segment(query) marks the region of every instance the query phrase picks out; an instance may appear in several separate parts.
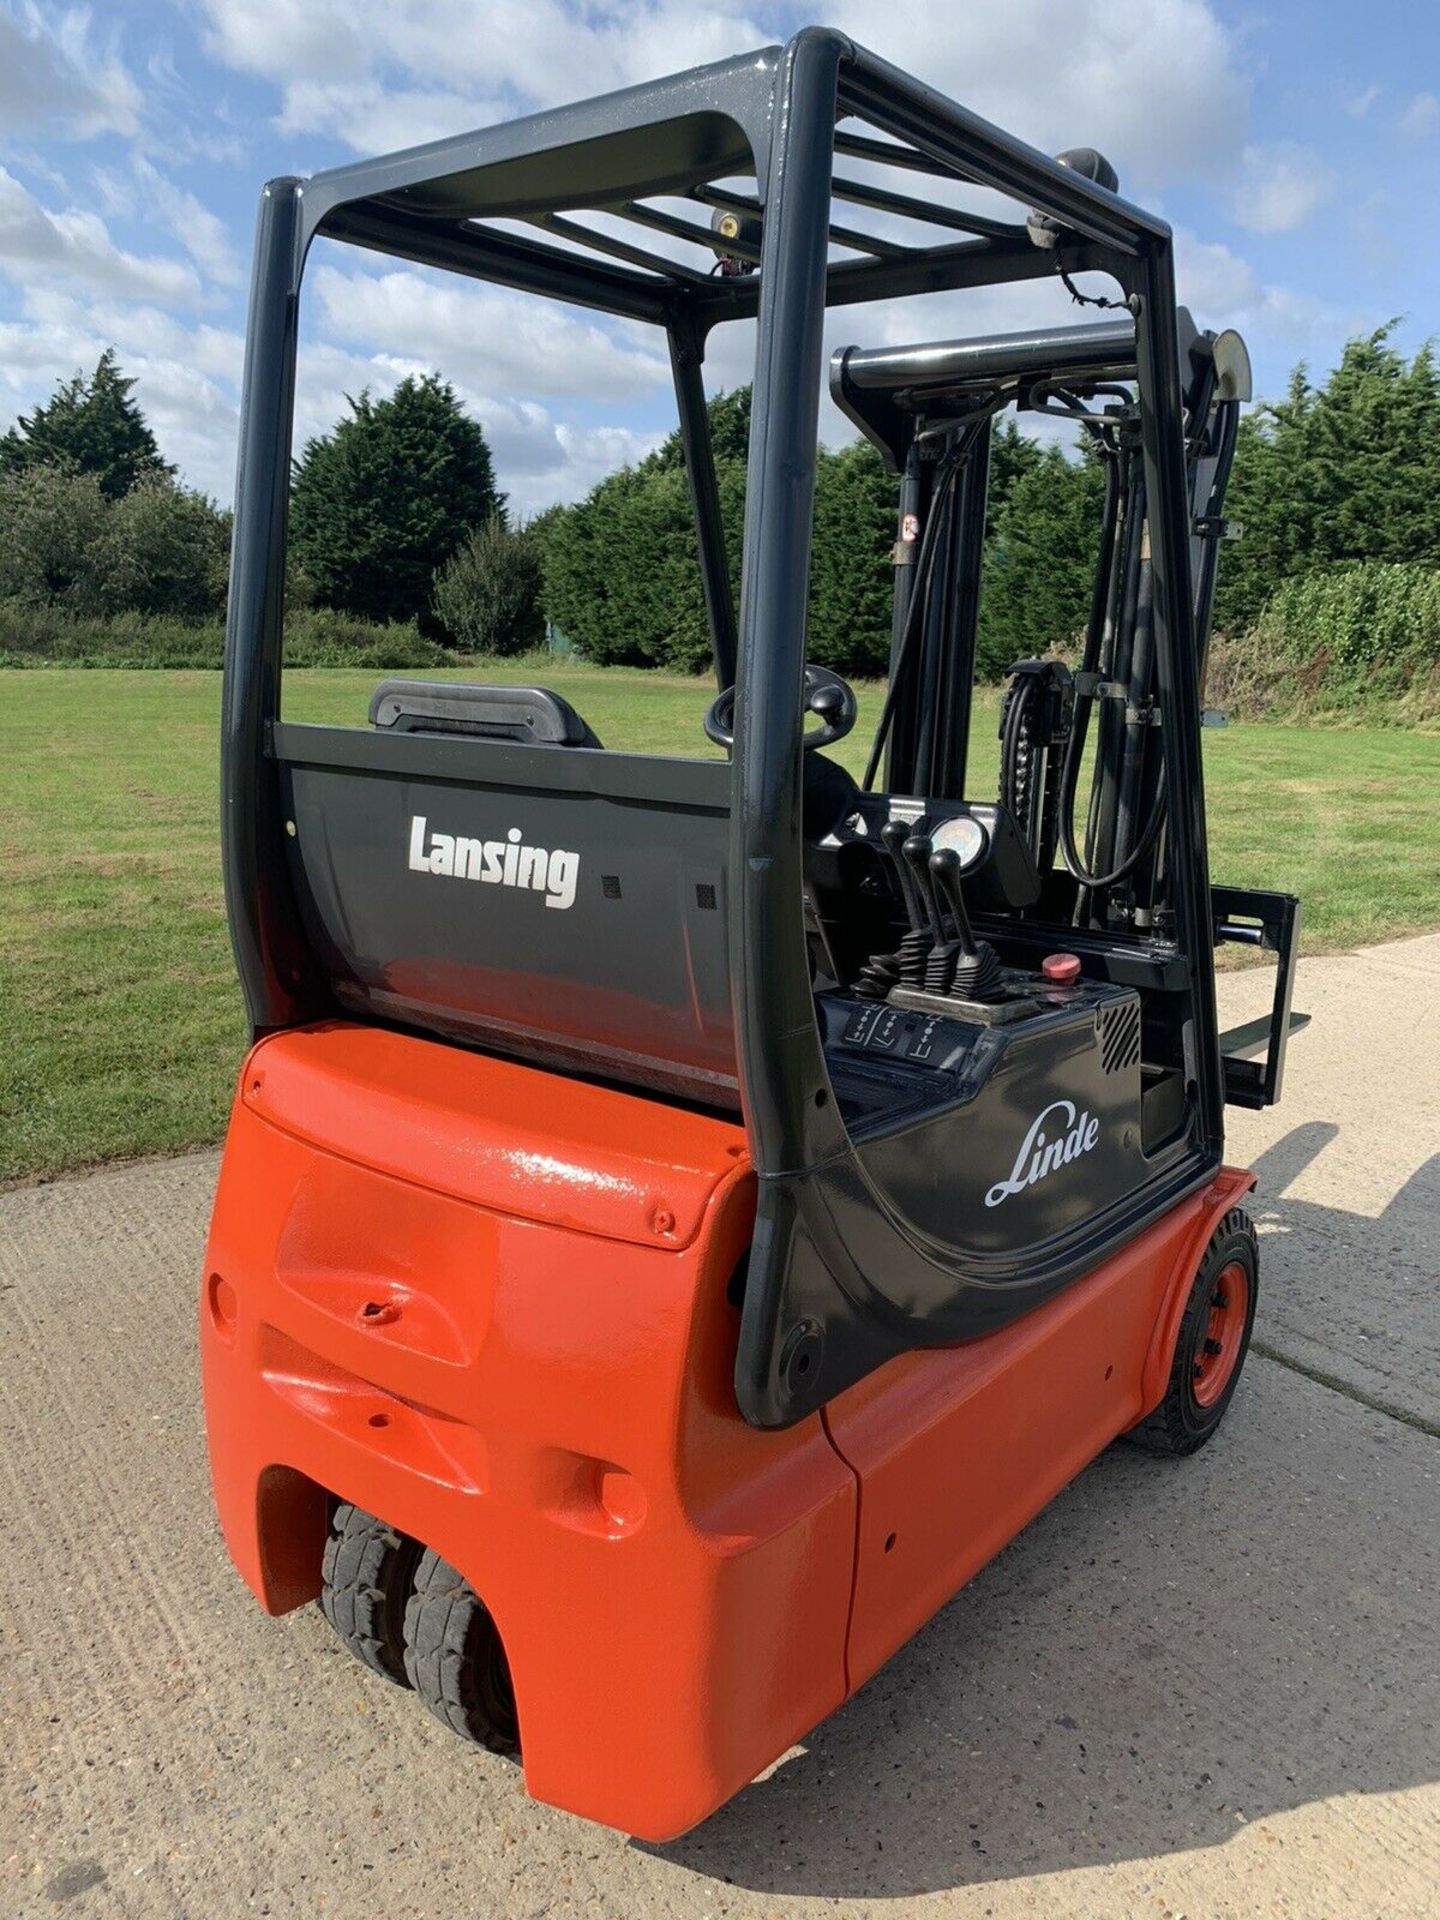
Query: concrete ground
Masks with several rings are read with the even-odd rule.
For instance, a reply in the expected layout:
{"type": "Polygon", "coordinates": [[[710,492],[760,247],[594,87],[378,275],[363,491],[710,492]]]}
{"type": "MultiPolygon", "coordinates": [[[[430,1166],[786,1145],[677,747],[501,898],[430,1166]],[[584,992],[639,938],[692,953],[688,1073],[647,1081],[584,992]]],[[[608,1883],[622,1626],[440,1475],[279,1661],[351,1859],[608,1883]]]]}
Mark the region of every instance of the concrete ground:
{"type": "MultiPolygon", "coordinates": [[[[529,1802],[511,1765],[465,1750],[406,1695],[352,1664],[313,1608],[276,1623],[262,1618],[231,1571],[211,1518],[198,1403],[192,1304],[216,1159],[209,1153],[0,1196],[0,1425],[0,1916],[464,1916],[992,1916],[1409,1920],[1440,1913],[1440,1446],[1440,935],[1304,965],[1295,1002],[1316,1018],[1294,1041],[1284,1104],[1265,1115],[1231,1115],[1231,1156],[1258,1166],[1263,1288],[1255,1354],[1221,1437],[1193,1462],[1160,1462],[1119,1447],[1100,1460],[801,1750],[682,1842],[651,1849],[529,1802]]],[[[1221,982],[1227,1019],[1259,1011],[1266,982],[1246,973],[1221,982]]]]}

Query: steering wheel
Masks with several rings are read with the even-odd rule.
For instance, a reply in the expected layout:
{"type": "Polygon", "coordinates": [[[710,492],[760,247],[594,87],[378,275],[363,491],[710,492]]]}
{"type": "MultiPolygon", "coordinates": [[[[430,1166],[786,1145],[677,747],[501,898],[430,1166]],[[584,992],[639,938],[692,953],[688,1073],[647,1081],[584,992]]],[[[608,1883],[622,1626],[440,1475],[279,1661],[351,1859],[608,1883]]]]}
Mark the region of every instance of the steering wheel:
{"type": "MultiPolygon", "coordinates": [[[[855,692],[843,678],[824,667],[807,664],[804,669],[803,690],[803,712],[816,717],[821,723],[817,729],[803,734],[803,746],[808,751],[818,750],[845,738],[855,727],[858,712],[855,692]]],[[[706,713],[703,724],[706,736],[716,744],[731,750],[734,740],[734,709],[736,690],[733,684],[718,695],[706,713]]]]}

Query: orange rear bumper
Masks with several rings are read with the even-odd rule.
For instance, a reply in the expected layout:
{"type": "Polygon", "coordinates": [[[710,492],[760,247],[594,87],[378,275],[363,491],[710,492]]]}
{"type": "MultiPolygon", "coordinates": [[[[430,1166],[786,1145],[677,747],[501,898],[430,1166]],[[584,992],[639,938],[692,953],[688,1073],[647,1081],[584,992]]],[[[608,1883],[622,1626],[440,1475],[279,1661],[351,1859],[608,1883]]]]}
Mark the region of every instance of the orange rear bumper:
{"type": "Polygon", "coordinates": [[[379,1029],[337,1023],[282,1034],[257,1045],[243,1070],[224,1157],[202,1288],[201,1347],[216,1504],[233,1558],[264,1607],[278,1614],[316,1595],[329,1496],[353,1501],[436,1549],[462,1571],[496,1617],[515,1682],[528,1790],[539,1798],[654,1841],[673,1837],[711,1812],[823,1718],[1098,1449],[1160,1398],[1176,1307],[1216,1219],[1249,1182],[1230,1173],[1061,1299],[982,1343],[897,1361],[803,1424],[776,1434],[749,1429],[735,1409],[732,1376],[738,1317],[726,1289],[747,1248],[755,1199],[741,1129],[725,1121],[379,1029]],[[1023,1444],[1020,1396],[1048,1438],[1023,1444]],[[964,1498],[935,1499],[936,1474],[953,1477],[964,1498]]]}

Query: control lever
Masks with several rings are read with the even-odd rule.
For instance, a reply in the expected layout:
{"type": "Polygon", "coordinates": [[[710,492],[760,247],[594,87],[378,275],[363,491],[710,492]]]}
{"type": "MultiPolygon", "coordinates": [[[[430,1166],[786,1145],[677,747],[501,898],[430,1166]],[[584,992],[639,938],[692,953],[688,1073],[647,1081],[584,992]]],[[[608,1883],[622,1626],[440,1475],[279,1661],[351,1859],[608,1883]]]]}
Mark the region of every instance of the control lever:
{"type": "Polygon", "coordinates": [[[880,837],[894,863],[908,921],[908,930],[899,947],[896,958],[900,980],[907,985],[918,988],[924,985],[926,963],[931,947],[931,936],[927,923],[927,890],[919,885],[905,857],[909,830],[903,821],[891,818],[882,826],[880,837]]]}
{"type": "Polygon", "coordinates": [[[995,950],[988,942],[976,940],[963,899],[961,884],[962,860],[955,848],[944,848],[929,855],[928,866],[936,897],[952,917],[958,938],[951,946],[955,957],[948,963],[950,976],[945,987],[931,990],[947,991],[955,998],[985,1003],[996,998],[1001,984],[1001,970],[995,950]]]}
{"type": "Polygon", "coordinates": [[[925,906],[928,922],[929,944],[920,983],[927,992],[942,994],[948,992],[959,952],[959,942],[946,938],[941,903],[932,874],[933,840],[924,833],[913,835],[905,841],[902,852],[914,875],[919,895],[925,906]]]}

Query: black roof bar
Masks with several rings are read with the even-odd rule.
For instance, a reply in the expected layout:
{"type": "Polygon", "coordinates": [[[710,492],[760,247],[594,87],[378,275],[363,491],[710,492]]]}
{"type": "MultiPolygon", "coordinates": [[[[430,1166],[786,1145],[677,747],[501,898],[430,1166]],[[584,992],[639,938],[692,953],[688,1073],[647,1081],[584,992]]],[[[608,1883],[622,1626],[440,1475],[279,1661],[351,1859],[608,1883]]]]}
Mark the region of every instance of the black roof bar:
{"type": "Polygon", "coordinates": [[[928,202],[865,183],[838,178],[831,179],[833,197],[881,211],[890,212],[930,224],[969,233],[980,237],[1006,239],[1017,238],[1024,232],[1023,223],[999,221],[934,202],[928,202]]]}
{"type": "MultiPolygon", "coordinates": [[[[609,210],[638,224],[693,243],[713,253],[716,238],[709,227],[702,227],[667,212],[646,206],[639,202],[631,201],[609,210]]],[[[725,251],[738,258],[758,266],[761,258],[761,247],[738,236],[724,240],[725,251]]]]}
{"type": "Polygon", "coordinates": [[[1167,224],[1048,157],[856,45],[838,87],[843,110],[859,114],[872,124],[904,140],[949,170],[1013,196],[1022,206],[1039,208],[1072,232],[1102,242],[1121,254],[1138,253],[1137,233],[1148,239],[1169,238],[1167,224]]]}
{"type": "Polygon", "coordinates": [[[380,213],[372,202],[340,204],[329,213],[318,230],[326,236],[430,266],[650,322],[664,323],[674,293],[666,283],[469,222],[438,222],[390,208],[380,213]]]}
{"type": "Polygon", "coordinates": [[[689,284],[704,284],[710,275],[686,263],[648,252],[618,237],[598,232],[558,214],[545,213],[527,217],[527,223],[577,244],[638,266],[663,278],[677,278],[689,284]]]}
{"type": "MultiPolygon", "coordinates": [[[[918,251],[915,247],[877,235],[869,234],[830,222],[828,230],[831,243],[880,258],[899,258],[918,251]]],[[[758,199],[731,190],[703,183],[690,189],[688,197],[709,206],[735,211],[757,218],[763,217],[763,209],[758,199]]]]}
{"type": "Polygon", "coordinates": [[[952,168],[911,147],[837,130],[834,141],[834,152],[848,157],[868,160],[908,170],[923,172],[944,177],[957,178],[952,168]]]}

